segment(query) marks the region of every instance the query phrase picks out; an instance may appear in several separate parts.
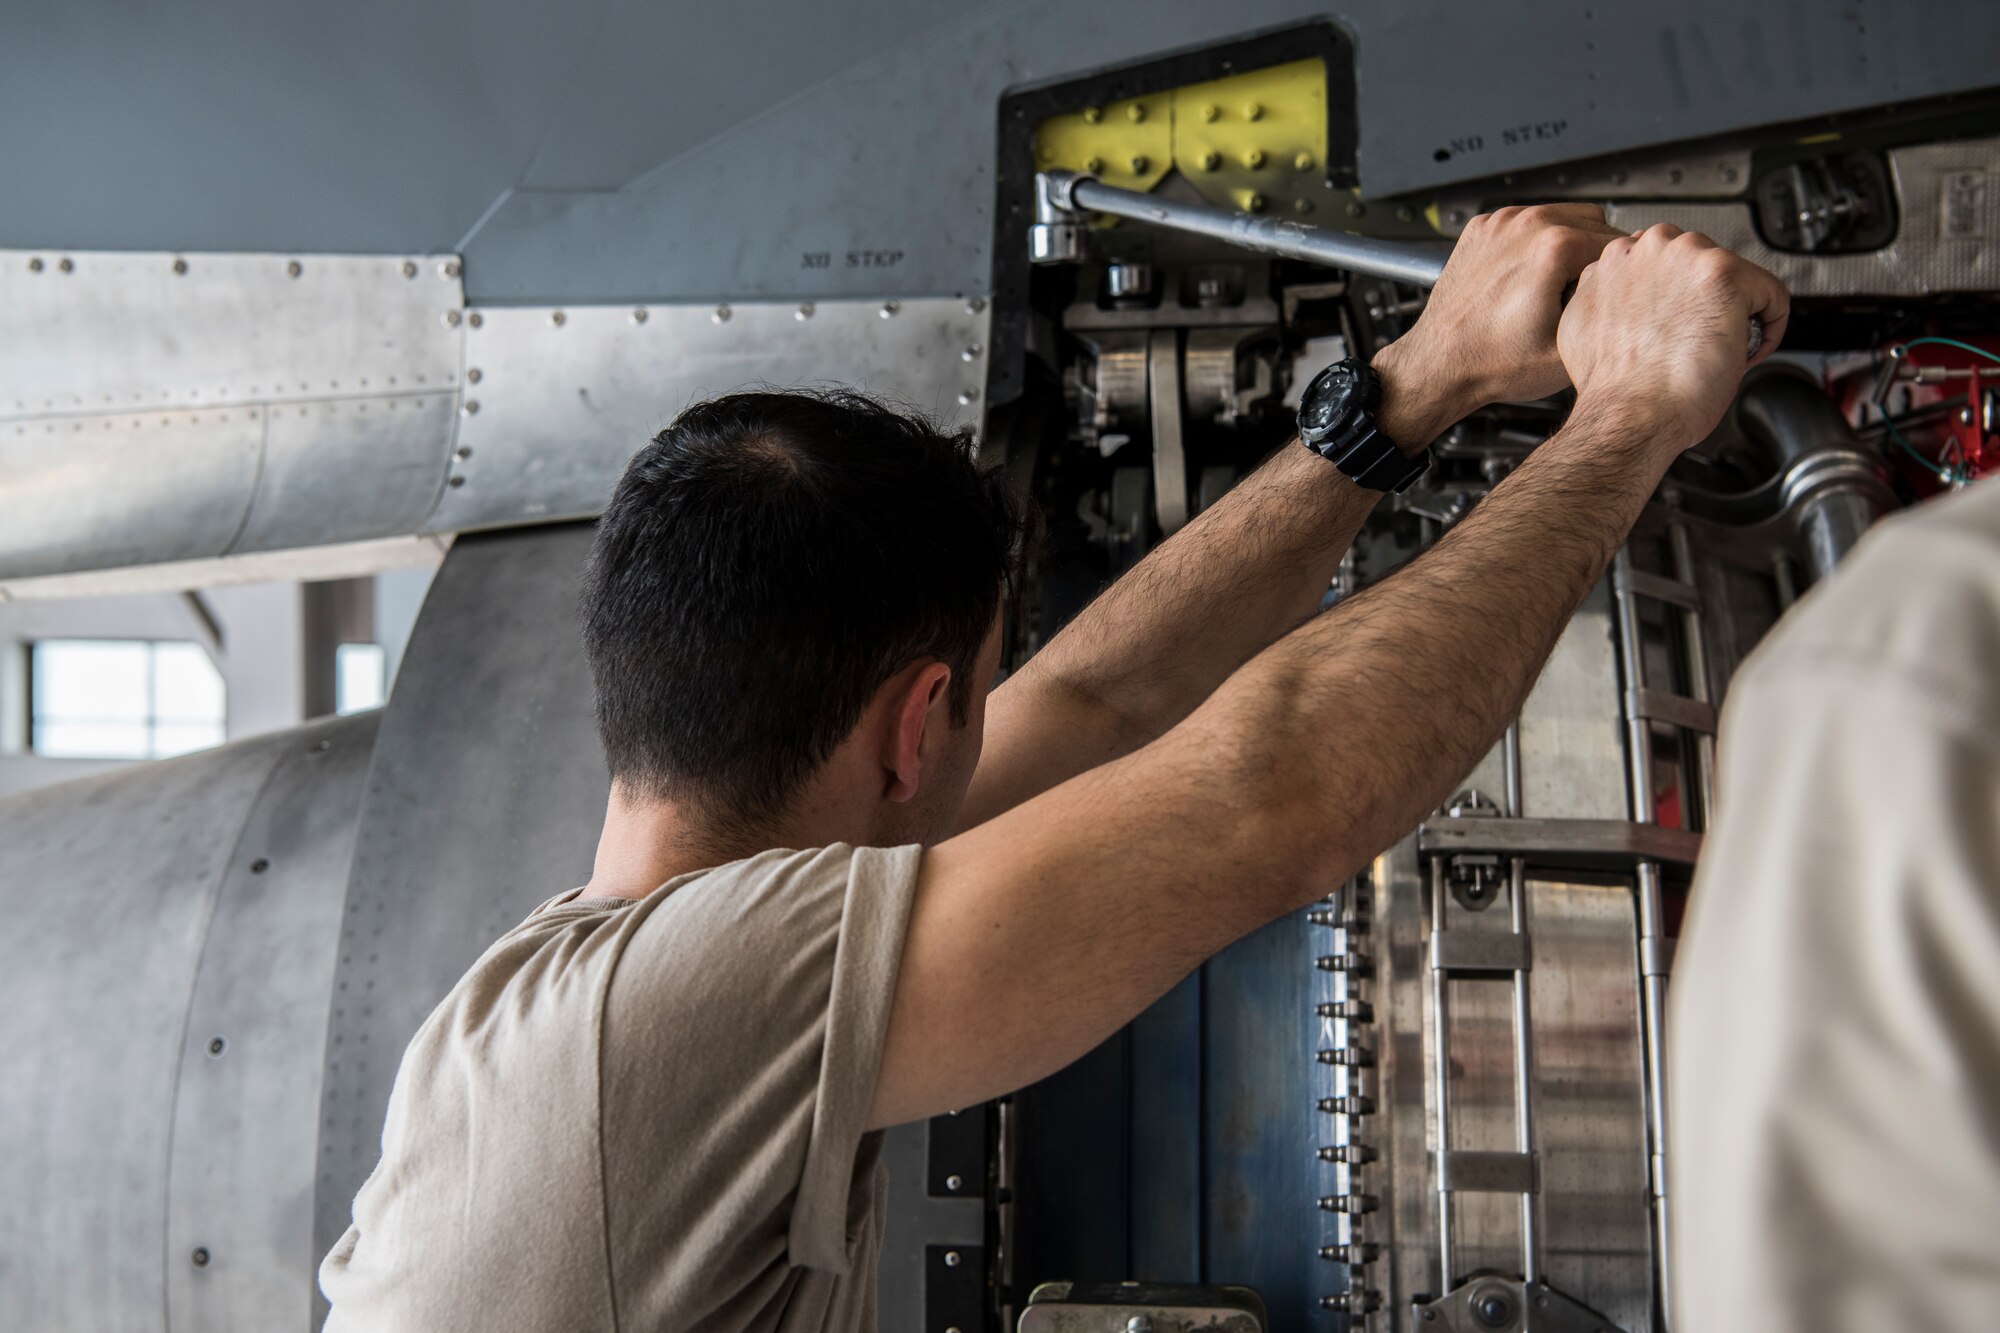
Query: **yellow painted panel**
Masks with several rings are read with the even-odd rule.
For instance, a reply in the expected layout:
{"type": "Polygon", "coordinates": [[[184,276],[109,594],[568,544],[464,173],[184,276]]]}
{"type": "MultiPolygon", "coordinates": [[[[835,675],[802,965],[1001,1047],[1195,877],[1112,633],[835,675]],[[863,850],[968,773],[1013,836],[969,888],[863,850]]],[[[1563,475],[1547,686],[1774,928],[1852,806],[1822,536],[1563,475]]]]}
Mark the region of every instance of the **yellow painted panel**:
{"type": "Polygon", "coordinates": [[[1182,88],[1175,92],[1174,162],[1180,172],[1214,203],[1248,211],[1308,215],[1328,197],[1325,182],[1327,143],[1326,71],[1322,59],[1315,57],[1182,88]]]}
{"type": "Polygon", "coordinates": [[[1037,170],[1057,169],[1087,172],[1109,185],[1146,192],[1159,183],[1173,163],[1173,93],[1164,92],[1110,103],[1051,118],[1038,126],[1034,138],[1037,170]]]}

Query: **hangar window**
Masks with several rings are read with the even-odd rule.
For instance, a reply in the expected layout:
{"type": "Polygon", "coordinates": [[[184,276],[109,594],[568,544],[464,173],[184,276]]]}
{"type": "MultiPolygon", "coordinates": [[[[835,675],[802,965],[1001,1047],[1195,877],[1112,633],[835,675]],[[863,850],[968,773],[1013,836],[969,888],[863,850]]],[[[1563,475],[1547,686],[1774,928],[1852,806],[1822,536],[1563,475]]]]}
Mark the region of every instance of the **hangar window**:
{"type": "Polygon", "coordinates": [[[335,648],[335,712],[342,715],[381,706],[385,698],[386,659],[383,647],[375,643],[342,643],[335,648]]]}
{"type": "Polygon", "coordinates": [[[54,757],[143,759],[167,757],[220,744],[225,732],[225,687],[219,672],[201,646],[191,642],[132,640],[54,639],[33,642],[30,655],[30,745],[33,752],[54,757]]]}

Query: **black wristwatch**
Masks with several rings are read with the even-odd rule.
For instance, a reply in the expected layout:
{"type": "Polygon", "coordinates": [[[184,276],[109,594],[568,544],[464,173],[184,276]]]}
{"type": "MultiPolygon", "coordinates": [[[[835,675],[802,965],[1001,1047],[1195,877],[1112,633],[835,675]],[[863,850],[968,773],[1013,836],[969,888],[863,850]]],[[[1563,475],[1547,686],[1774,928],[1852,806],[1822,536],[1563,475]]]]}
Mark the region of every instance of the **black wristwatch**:
{"type": "Polygon", "coordinates": [[[1428,470],[1433,455],[1428,445],[1414,457],[1405,456],[1394,441],[1381,432],[1375,416],[1381,405],[1382,380],[1365,361],[1351,357],[1324,368],[1304,390],[1297,420],[1300,437],[1306,446],[1335,464],[1343,474],[1367,489],[1401,493],[1428,470]]]}

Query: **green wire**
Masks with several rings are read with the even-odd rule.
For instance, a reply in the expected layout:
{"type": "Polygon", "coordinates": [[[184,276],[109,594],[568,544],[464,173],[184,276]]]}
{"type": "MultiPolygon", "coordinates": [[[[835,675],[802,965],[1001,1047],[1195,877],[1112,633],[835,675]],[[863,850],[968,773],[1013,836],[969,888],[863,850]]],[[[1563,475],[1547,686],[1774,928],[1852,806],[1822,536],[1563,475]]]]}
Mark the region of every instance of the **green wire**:
{"type": "MultiPolygon", "coordinates": [[[[1921,455],[1903,438],[1884,408],[1878,404],[1877,408],[1890,435],[1907,453],[1940,479],[1949,484],[1963,484],[1970,481],[1969,469],[1955,470],[1932,462],[1921,455]]],[[[1973,354],[2000,365],[2000,355],[1960,340],[1947,337],[1926,335],[1901,343],[1901,350],[1905,352],[1912,347],[1926,344],[1947,346],[1973,354]]]]}
{"type": "Polygon", "coordinates": [[[1950,346],[1982,357],[2000,365],[2000,356],[1986,350],[1956,339],[1938,336],[1924,336],[1907,341],[1901,345],[1905,351],[1911,347],[1928,344],[1950,346]]]}

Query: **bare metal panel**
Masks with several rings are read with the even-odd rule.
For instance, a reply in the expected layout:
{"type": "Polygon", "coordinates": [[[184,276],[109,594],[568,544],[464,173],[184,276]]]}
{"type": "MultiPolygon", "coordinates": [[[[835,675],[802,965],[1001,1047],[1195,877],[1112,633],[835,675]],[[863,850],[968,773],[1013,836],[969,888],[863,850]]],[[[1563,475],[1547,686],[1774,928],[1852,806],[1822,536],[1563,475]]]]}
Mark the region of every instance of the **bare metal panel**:
{"type": "Polygon", "coordinates": [[[1590,592],[1565,630],[1522,710],[1520,721],[1522,760],[1522,816],[1531,817],[1622,819],[1626,813],[1623,748],[1618,719],[1617,674],[1608,582],[1602,582],[1590,592]]]}
{"type": "MultiPolygon", "coordinates": [[[[160,1326],[175,1264],[193,1267],[193,1252],[170,1250],[183,1231],[169,1220],[178,1202],[205,1194],[224,1227],[244,1228],[303,1198],[311,1187],[310,1124],[241,1122],[210,1141],[185,1142],[177,1132],[177,1084],[197,1080],[179,1106],[218,1108],[198,1090],[202,1076],[228,1077],[223,1067],[186,1069],[189,1061],[211,1060],[188,1029],[190,998],[217,996],[235,967],[269,967],[231,935],[237,925],[262,916],[261,939],[288,960],[313,909],[338,900],[345,881],[333,863],[342,837],[338,777],[308,790],[270,779],[304,747],[326,738],[364,755],[373,718],[360,718],[27,793],[0,803],[4,901],[11,926],[0,938],[0,1005],[13,1024],[0,1107],[0,1282],[10,1330],[122,1331],[160,1326]],[[241,901],[246,819],[277,875],[286,903],[262,908],[241,901]]],[[[238,1027],[269,1079],[316,1084],[321,1038],[296,990],[267,1017],[245,1014],[237,994],[238,1027]]],[[[328,752],[353,786],[360,769],[328,752]]]]}
{"type": "Polygon", "coordinates": [[[984,300],[939,299],[918,301],[496,309],[473,311],[468,322],[466,414],[458,439],[463,456],[426,530],[438,531],[593,514],[602,507],[626,461],[686,404],[727,391],[766,384],[841,384],[900,400],[953,424],[977,422],[989,315],[984,300]]]}
{"type": "Polygon", "coordinates": [[[168,1327],[227,1333],[302,1328],[311,1317],[314,1253],[311,1212],[329,993],[360,794],[372,752],[379,713],[312,724],[288,734],[223,872],[187,1011],[174,1104],[167,1186],[166,1285],[168,1327]]]}
{"type": "Polygon", "coordinates": [[[1881,250],[1855,255],[1803,255],[1771,250],[1758,236],[1749,205],[1741,202],[1637,202],[1606,206],[1611,224],[1632,231],[1661,221],[1704,233],[1776,274],[1796,296],[1873,295],[1916,296],[1947,292],[1990,291],[2000,283],[2000,192],[2000,138],[1914,145],[1892,150],[1888,159],[1900,216],[1896,238],[1881,250]]]}
{"type": "Polygon", "coordinates": [[[407,535],[417,532],[445,486],[448,453],[458,407],[458,395],[448,391],[365,400],[334,400],[272,408],[256,498],[246,524],[229,548],[231,554],[407,535]]]}

